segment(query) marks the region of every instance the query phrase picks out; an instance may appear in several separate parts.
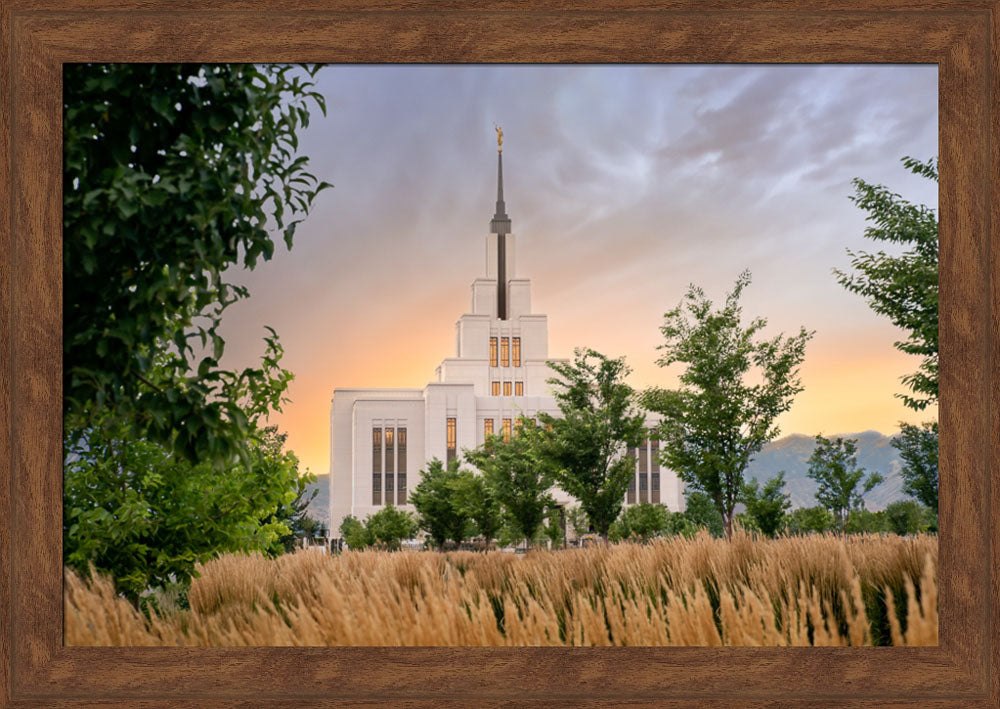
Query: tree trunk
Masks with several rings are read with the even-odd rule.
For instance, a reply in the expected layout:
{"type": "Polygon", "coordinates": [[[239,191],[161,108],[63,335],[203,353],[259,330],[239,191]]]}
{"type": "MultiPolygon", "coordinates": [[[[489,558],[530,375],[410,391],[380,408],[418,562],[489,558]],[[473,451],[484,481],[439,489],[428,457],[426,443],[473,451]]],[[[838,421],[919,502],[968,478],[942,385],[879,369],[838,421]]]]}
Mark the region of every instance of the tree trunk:
{"type": "Polygon", "coordinates": [[[724,529],[727,540],[731,540],[733,531],[733,516],[732,511],[724,516],[724,529]]]}

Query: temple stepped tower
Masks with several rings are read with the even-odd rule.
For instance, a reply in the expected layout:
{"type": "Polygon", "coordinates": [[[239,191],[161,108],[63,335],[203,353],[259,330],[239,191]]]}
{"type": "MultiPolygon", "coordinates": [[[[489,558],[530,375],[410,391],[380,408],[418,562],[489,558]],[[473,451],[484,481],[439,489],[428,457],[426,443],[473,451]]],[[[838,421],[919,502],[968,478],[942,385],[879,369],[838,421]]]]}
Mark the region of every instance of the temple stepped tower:
{"type": "MultiPolygon", "coordinates": [[[[413,511],[406,497],[419,480],[419,473],[433,457],[445,461],[461,456],[463,449],[480,446],[488,433],[507,435],[519,416],[537,417],[539,412],[561,415],[546,380],[550,377],[547,316],[531,311],[531,281],[518,276],[516,268],[516,240],[506,208],[503,189],[502,132],[498,127],[497,194],[495,209],[485,240],[485,274],[472,282],[470,312],[461,315],[456,323],[456,353],[437,366],[435,379],[422,388],[404,389],[374,388],[336,388],[333,394],[330,419],[331,455],[330,467],[331,537],[338,537],[340,524],[348,514],[362,519],[389,504],[413,511]]],[[[654,441],[630,452],[636,458],[636,477],[627,494],[627,504],[643,501],[663,502],[674,511],[682,507],[681,483],[673,472],[659,469],[654,441]]],[[[572,498],[556,488],[553,492],[559,504],[574,504],[572,498]]]]}

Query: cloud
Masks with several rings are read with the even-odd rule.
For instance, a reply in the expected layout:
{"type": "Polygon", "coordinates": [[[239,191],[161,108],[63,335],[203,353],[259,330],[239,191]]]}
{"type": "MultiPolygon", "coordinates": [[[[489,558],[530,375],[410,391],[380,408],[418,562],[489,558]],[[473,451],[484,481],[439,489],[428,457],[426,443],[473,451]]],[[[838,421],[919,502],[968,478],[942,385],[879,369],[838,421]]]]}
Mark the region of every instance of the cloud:
{"type": "MultiPolygon", "coordinates": [[[[452,355],[455,319],[469,307],[469,282],[485,271],[483,243],[496,198],[495,121],[504,127],[505,198],[518,242],[518,272],[533,280],[533,303],[548,315],[551,342],[580,344],[598,329],[607,346],[635,347],[628,360],[647,378],[659,376],[651,352],[662,313],[678,302],[688,282],[697,282],[719,298],[745,266],[754,270],[754,284],[747,294],[747,312],[765,314],[784,331],[803,324],[836,334],[834,341],[882,348],[889,357],[897,333],[833,280],[831,267],[846,265],[844,248],[864,248],[864,215],[847,199],[854,176],[889,186],[917,202],[936,204],[936,188],[900,168],[900,156],[931,157],[937,151],[937,75],[935,66],[689,65],[540,66],[536,65],[336,65],[323,68],[316,78],[329,106],[326,119],[315,112],[299,143],[315,174],[337,186],[321,195],[289,254],[279,248],[272,261],[239,276],[253,296],[228,314],[224,326],[231,339],[226,355],[233,365],[253,363],[260,353],[263,323],[276,327],[286,348],[286,362],[298,375],[288,416],[290,443],[314,470],[325,471],[329,393],[335,385],[381,385],[379,372],[397,384],[421,365],[452,355]]],[[[896,416],[897,374],[885,382],[885,420],[896,416]]],[[[883,427],[874,420],[858,422],[854,430],[883,427]]],[[[810,351],[822,362],[827,338],[810,351]]],[[[409,383],[419,387],[434,374],[431,364],[423,377],[409,383]]]]}

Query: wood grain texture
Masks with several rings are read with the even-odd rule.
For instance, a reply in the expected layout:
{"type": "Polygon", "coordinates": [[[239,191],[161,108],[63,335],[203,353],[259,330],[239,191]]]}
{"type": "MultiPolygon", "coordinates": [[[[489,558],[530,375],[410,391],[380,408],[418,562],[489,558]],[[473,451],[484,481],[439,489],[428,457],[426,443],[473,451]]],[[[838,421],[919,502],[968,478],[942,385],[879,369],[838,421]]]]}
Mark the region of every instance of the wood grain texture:
{"type": "Polygon", "coordinates": [[[991,571],[989,590],[989,615],[986,628],[987,637],[992,639],[988,660],[991,680],[990,696],[1000,706],[1000,606],[1000,509],[1000,477],[997,472],[1000,455],[1000,379],[996,371],[1000,363],[1000,119],[997,115],[997,105],[1000,100],[1000,8],[995,6],[991,14],[989,68],[986,84],[986,105],[991,108],[988,117],[989,124],[988,223],[988,241],[990,248],[990,302],[991,306],[990,355],[987,367],[990,376],[988,380],[990,423],[990,468],[988,494],[990,529],[987,555],[991,571]]]}
{"type": "MultiPolygon", "coordinates": [[[[11,467],[10,462],[11,426],[11,347],[10,267],[11,263],[11,161],[10,100],[0,98],[0,661],[4,665],[0,670],[0,703],[10,696],[11,681],[11,601],[12,575],[10,534],[11,524],[11,467]]],[[[10,96],[10,7],[5,4],[0,6],[0,97],[10,96]]]]}
{"type": "Polygon", "coordinates": [[[1000,486],[990,479],[1000,457],[1000,400],[995,362],[1000,362],[1000,254],[990,246],[1000,241],[1000,124],[996,103],[1000,93],[1000,1],[848,0],[746,3],[557,1],[480,3],[461,0],[306,2],[254,2],[17,0],[3,4],[0,32],[0,188],[0,393],[4,424],[0,436],[0,660],[0,704],[28,707],[197,707],[367,706],[432,707],[512,706],[905,707],[1000,707],[1000,582],[1000,486]],[[61,623],[61,63],[75,61],[610,62],[938,62],[940,94],[941,353],[940,648],[262,648],[216,649],[146,648],[64,648],[61,623]]]}
{"type": "Polygon", "coordinates": [[[941,599],[940,642],[971,674],[986,678],[988,588],[977,581],[990,575],[989,557],[982,552],[990,545],[989,488],[989,388],[982,385],[990,379],[989,356],[990,282],[988,225],[989,125],[986,121],[990,111],[986,89],[989,48],[985,26],[967,42],[954,46],[947,60],[939,64],[939,100],[941,184],[939,193],[940,253],[940,393],[939,419],[942,431],[940,454],[940,552],[946,557],[939,583],[941,599]]]}
{"type": "Polygon", "coordinates": [[[539,10],[528,12],[398,10],[394,12],[312,12],[305,15],[275,12],[158,12],[111,13],[116,22],[98,13],[19,13],[14,25],[66,61],[127,61],[138,55],[147,61],[246,61],[252,57],[267,57],[279,61],[339,62],[357,61],[502,63],[507,62],[870,62],[874,55],[892,56],[894,62],[934,62],[947,55],[974,24],[976,13],[926,12],[901,23],[902,14],[861,11],[835,13],[776,11],[765,13],[714,11],[709,22],[697,11],[615,13],[578,10],[567,13],[539,10]],[[253,37],[253,51],[247,49],[246,37],[253,37]]]}
{"type": "Polygon", "coordinates": [[[395,12],[400,11],[445,11],[460,10],[469,13],[500,10],[516,13],[551,11],[564,12],[569,18],[572,12],[582,10],[618,14],[652,11],[657,13],[674,12],[695,12],[704,16],[717,12],[762,13],[770,14],[774,11],[811,11],[834,12],[865,10],[882,13],[891,12],[907,13],[988,11],[995,5],[992,0],[798,0],[793,6],[785,0],[638,0],[611,3],[606,0],[534,0],[529,7],[521,0],[495,0],[489,3],[478,0],[336,0],[271,0],[264,5],[257,0],[216,0],[209,2],[194,0],[15,0],[13,4],[21,11],[81,11],[85,12],[196,11],[206,15],[224,11],[260,12],[265,9],[270,12],[322,12],[331,10],[352,12],[367,11],[395,12]]]}

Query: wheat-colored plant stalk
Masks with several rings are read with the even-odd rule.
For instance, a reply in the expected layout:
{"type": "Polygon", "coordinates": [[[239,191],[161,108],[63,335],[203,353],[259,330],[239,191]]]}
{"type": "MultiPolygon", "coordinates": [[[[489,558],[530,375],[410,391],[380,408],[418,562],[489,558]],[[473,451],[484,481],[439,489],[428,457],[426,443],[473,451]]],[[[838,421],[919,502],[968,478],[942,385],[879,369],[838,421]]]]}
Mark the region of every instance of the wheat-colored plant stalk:
{"type": "Polygon", "coordinates": [[[333,557],[307,550],[271,559],[256,555],[225,555],[203,565],[189,590],[190,610],[171,609],[166,603],[148,618],[115,593],[111,580],[97,573],[87,582],[67,569],[65,592],[67,645],[368,645],[539,646],[550,645],[687,646],[868,645],[877,642],[905,645],[937,645],[937,539],[933,536],[820,536],[765,539],[740,531],[729,541],[709,537],[661,539],[647,545],[627,544],[562,551],[534,551],[522,557],[500,552],[347,552],[333,557]],[[905,613],[897,614],[896,600],[906,597],[905,613]]]}

